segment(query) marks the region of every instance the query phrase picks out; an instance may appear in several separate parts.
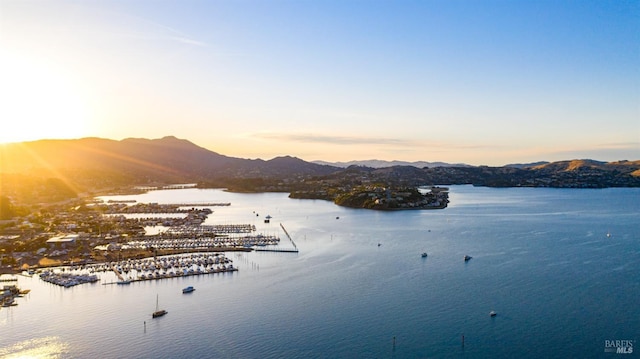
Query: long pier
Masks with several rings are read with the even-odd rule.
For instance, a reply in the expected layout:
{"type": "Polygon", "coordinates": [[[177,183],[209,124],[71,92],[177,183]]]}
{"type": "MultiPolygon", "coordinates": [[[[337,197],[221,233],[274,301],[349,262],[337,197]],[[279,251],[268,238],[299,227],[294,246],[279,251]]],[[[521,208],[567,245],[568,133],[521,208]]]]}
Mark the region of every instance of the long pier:
{"type": "Polygon", "coordinates": [[[112,263],[111,268],[115,274],[119,279],[121,281],[125,281],[125,280],[121,274],[113,264],[112,263]]]}
{"type": "Polygon", "coordinates": [[[174,205],[180,207],[203,207],[220,206],[229,206],[232,204],[228,202],[221,203],[205,202],[202,203],[194,202],[192,203],[172,203],[169,205],[174,205]]]}
{"type": "Polygon", "coordinates": [[[281,222],[280,225],[286,235],[289,239],[293,245],[297,253],[297,247],[295,243],[285,228],[281,222]]]}
{"type": "Polygon", "coordinates": [[[295,243],[281,222],[280,225],[284,232],[291,242],[294,248],[295,249],[274,248],[255,248],[254,251],[259,252],[275,252],[294,253],[298,253],[299,251],[295,243]]]}
{"type": "Polygon", "coordinates": [[[279,249],[276,248],[272,249],[254,249],[254,251],[259,252],[282,252],[293,253],[297,253],[300,251],[297,249],[279,249]]]}

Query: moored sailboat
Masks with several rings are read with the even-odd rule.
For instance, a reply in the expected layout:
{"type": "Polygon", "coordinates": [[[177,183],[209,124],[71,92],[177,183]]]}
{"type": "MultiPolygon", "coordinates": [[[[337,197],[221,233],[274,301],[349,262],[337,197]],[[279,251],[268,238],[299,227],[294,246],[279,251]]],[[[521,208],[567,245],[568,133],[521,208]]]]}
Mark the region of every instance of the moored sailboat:
{"type": "Polygon", "coordinates": [[[163,309],[159,309],[158,299],[158,295],[157,297],[156,304],[156,309],[152,314],[152,318],[156,318],[164,315],[168,313],[167,311],[163,309]]]}

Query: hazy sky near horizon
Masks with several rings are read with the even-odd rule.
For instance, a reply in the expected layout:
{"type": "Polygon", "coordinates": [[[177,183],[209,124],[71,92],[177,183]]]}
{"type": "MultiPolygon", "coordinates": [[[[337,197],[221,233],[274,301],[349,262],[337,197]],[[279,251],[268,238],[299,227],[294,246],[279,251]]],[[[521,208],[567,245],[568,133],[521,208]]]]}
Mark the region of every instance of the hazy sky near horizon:
{"type": "Polygon", "coordinates": [[[588,158],[607,161],[640,159],[640,1],[481,1],[471,0],[379,1],[375,0],[173,1],[38,1],[0,0],[0,119],[0,143],[52,138],[102,137],[118,140],[131,137],[156,138],[173,135],[227,156],[268,159],[288,154],[307,160],[347,161],[369,159],[460,162],[477,165],[502,165],[510,163],[588,158]]]}

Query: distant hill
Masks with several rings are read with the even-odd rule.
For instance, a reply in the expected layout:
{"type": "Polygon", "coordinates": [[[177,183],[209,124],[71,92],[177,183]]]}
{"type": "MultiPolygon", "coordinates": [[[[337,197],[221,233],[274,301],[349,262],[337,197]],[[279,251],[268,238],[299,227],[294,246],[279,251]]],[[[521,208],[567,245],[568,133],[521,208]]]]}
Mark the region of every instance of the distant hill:
{"type": "Polygon", "coordinates": [[[592,160],[573,160],[548,163],[532,167],[526,166],[519,167],[513,166],[494,167],[484,166],[417,168],[413,166],[397,166],[373,169],[368,167],[352,166],[342,171],[330,175],[330,179],[335,182],[339,178],[351,178],[351,183],[378,182],[409,186],[470,184],[478,186],[499,187],[545,187],[578,188],[631,187],[640,187],[640,161],[601,162],[592,160]]]}
{"type": "Polygon", "coordinates": [[[633,177],[640,177],[640,160],[632,161],[628,161],[604,162],[587,159],[580,160],[561,161],[543,164],[530,168],[538,173],[545,174],[567,172],[582,172],[607,173],[610,175],[627,174],[633,177]]]}
{"type": "Polygon", "coordinates": [[[634,162],[625,161],[623,162],[611,162],[611,163],[586,159],[577,160],[561,161],[550,163],[543,163],[531,166],[532,169],[542,171],[550,171],[554,172],[561,171],[569,171],[578,170],[582,168],[587,168],[607,170],[612,170],[621,165],[624,166],[633,165],[634,162]]]}
{"type": "Polygon", "coordinates": [[[366,160],[342,162],[313,161],[313,163],[337,167],[346,168],[350,166],[361,166],[373,168],[381,168],[397,166],[411,166],[419,168],[444,167],[473,167],[470,165],[459,163],[453,164],[442,162],[437,162],[415,161],[414,162],[400,161],[395,160],[393,161],[379,160],[373,159],[371,160],[366,160]]]}
{"type": "Polygon", "coordinates": [[[46,140],[9,144],[0,146],[0,173],[9,174],[25,174],[44,177],[63,177],[80,185],[95,188],[107,187],[115,185],[194,182],[228,178],[268,178],[275,177],[324,175],[334,172],[339,168],[306,162],[300,159],[288,156],[275,158],[267,161],[259,159],[253,160],[228,157],[198,146],[186,140],[170,136],[159,139],[151,139],[130,138],[119,141],[97,138],[86,138],[74,140],[46,140]]]}
{"type": "Polygon", "coordinates": [[[520,164],[522,163],[514,164],[509,164],[505,165],[505,167],[520,168],[530,168],[546,164],[550,163],[546,161],[537,161],[539,162],[528,163],[520,164]]]}

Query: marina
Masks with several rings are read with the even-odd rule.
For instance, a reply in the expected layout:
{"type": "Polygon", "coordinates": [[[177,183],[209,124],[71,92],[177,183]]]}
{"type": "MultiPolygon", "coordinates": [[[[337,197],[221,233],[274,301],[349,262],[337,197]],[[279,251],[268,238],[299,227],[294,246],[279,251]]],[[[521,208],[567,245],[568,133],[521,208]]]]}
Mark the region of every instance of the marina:
{"type": "Polygon", "coordinates": [[[277,245],[280,241],[279,237],[272,235],[264,235],[260,234],[254,235],[235,236],[193,237],[185,234],[183,238],[169,238],[157,237],[149,239],[143,239],[133,240],[126,243],[122,247],[128,249],[132,249],[149,250],[153,249],[174,250],[210,250],[225,248],[245,248],[257,246],[270,246],[277,245]]]}
{"type": "Polygon", "coordinates": [[[64,287],[71,287],[82,284],[89,283],[94,283],[100,280],[96,274],[82,274],[64,273],[56,272],[52,269],[53,270],[46,270],[39,274],[39,278],[44,281],[53,284],[64,287]]]}
{"type": "Polygon", "coordinates": [[[105,281],[103,285],[115,284],[122,285],[142,281],[147,281],[172,278],[232,272],[238,271],[230,259],[225,257],[224,253],[188,253],[190,254],[175,255],[109,262],[98,264],[90,264],[79,266],[70,266],[51,268],[39,273],[39,278],[44,281],[64,287],[71,287],[82,284],[100,281],[106,272],[115,274],[115,280],[105,281]]]}

